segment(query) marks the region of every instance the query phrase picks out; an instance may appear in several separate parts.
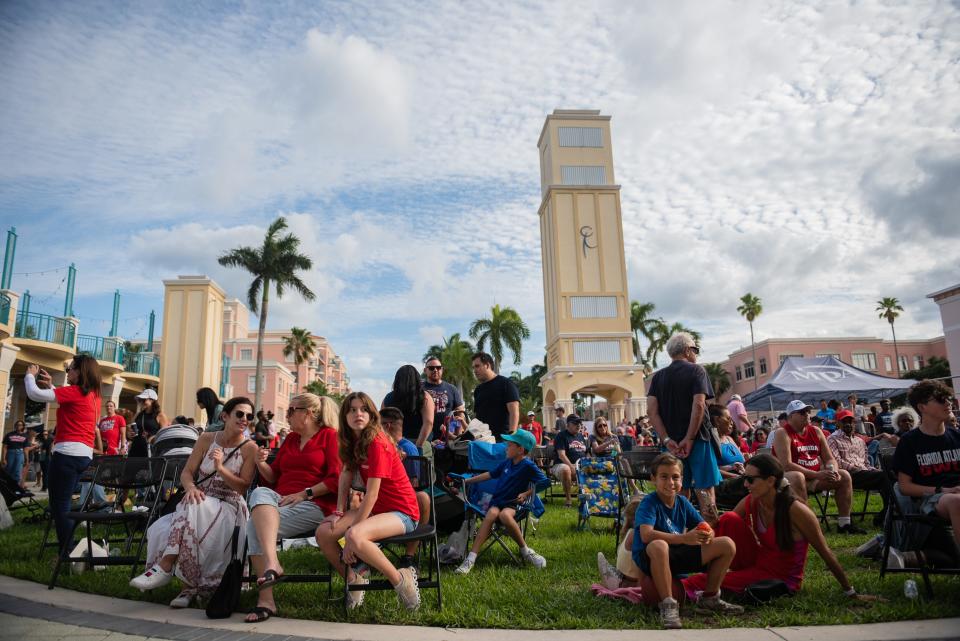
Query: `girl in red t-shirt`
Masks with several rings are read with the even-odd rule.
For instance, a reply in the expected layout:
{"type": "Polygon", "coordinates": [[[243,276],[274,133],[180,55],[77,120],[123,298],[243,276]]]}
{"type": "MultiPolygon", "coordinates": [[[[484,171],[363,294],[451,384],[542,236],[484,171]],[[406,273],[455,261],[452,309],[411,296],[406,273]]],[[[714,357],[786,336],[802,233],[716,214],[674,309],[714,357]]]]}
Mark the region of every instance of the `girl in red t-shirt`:
{"type": "MultiPolygon", "coordinates": [[[[321,523],[316,532],[317,542],[331,565],[351,585],[368,584],[362,565],[368,565],[377,570],[394,586],[401,604],[412,611],[419,607],[420,599],[416,569],[408,567],[397,569],[375,543],[380,540],[412,532],[416,527],[420,514],[415,492],[393,443],[382,430],[379,414],[371,398],[363,392],[353,392],[343,400],[340,410],[339,453],[343,467],[339,478],[336,510],[321,523]],[[358,508],[348,510],[351,486],[356,476],[361,480],[366,491],[358,508]],[[343,537],[346,544],[342,549],[338,541],[343,537]]],[[[348,608],[356,608],[363,602],[364,591],[353,589],[348,592],[348,608]]]]}
{"type": "Polygon", "coordinates": [[[73,490],[81,474],[90,464],[98,438],[97,425],[101,401],[100,397],[101,379],[97,362],[90,355],[80,354],[75,356],[66,368],[67,386],[53,388],[51,375],[34,364],[28,365],[25,380],[25,388],[28,398],[36,402],[57,403],[55,437],[48,469],[49,506],[52,514],[61,548],[72,542],[75,521],[66,517],[71,505],[73,490]]]}

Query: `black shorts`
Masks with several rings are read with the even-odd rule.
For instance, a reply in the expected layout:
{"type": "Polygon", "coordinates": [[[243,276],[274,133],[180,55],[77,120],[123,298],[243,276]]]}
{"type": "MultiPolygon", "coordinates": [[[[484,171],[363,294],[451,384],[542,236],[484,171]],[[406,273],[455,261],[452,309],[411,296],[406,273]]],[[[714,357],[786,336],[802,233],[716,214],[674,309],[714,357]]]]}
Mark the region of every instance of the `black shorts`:
{"type": "MultiPolygon", "coordinates": [[[[669,546],[669,564],[672,575],[686,575],[700,572],[705,570],[705,566],[702,560],[702,548],[698,545],[675,544],[669,546]]],[[[646,575],[651,576],[650,561],[645,548],[640,554],[639,567],[646,575]]]]}

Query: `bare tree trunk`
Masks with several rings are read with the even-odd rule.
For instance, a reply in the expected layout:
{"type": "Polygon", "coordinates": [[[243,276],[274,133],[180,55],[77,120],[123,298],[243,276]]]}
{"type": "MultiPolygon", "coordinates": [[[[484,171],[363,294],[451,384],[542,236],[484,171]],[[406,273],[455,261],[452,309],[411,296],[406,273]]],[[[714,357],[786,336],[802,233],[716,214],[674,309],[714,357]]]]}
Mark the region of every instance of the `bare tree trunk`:
{"type": "Polygon", "coordinates": [[[754,336],[752,325],[752,321],[749,322],[751,336],[752,356],[753,360],[754,374],[754,382],[755,392],[758,388],[759,366],[757,362],[756,355],[754,336]]]}
{"type": "Polygon", "coordinates": [[[270,281],[264,278],[259,322],[255,376],[255,386],[254,413],[261,410],[262,394],[263,348],[265,329],[268,311],[270,281]]]}
{"type": "Polygon", "coordinates": [[[895,331],[894,322],[891,320],[890,322],[894,345],[895,349],[896,367],[897,377],[900,378],[902,374],[901,375],[900,361],[897,341],[895,331]]]}

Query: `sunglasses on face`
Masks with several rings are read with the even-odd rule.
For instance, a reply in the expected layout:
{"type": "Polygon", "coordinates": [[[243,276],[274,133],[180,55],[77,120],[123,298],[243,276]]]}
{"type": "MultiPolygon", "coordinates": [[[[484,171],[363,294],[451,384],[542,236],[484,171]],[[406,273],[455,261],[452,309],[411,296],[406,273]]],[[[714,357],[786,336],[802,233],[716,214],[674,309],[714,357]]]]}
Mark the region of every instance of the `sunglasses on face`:
{"type": "Polygon", "coordinates": [[[691,346],[687,349],[690,349],[695,354],[699,355],[700,353],[700,348],[697,346],[691,346]]]}
{"type": "Polygon", "coordinates": [[[443,369],[443,365],[437,365],[435,366],[428,366],[425,368],[429,371],[439,371],[443,369]]]}
{"type": "Polygon", "coordinates": [[[236,419],[241,420],[246,419],[249,423],[255,419],[255,415],[252,413],[246,413],[241,410],[237,410],[233,413],[236,419]]]}
{"type": "Polygon", "coordinates": [[[291,415],[295,412],[299,410],[306,410],[309,408],[303,407],[296,407],[290,406],[292,407],[288,407],[286,412],[287,416],[291,415]]]}
{"type": "Polygon", "coordinates": [[[758,476],[748,475],[743,475],[742,478],[744,482],[750,485],[751,485],[757,480],[762,478],[761,476],[757,475],[758,476]]]}

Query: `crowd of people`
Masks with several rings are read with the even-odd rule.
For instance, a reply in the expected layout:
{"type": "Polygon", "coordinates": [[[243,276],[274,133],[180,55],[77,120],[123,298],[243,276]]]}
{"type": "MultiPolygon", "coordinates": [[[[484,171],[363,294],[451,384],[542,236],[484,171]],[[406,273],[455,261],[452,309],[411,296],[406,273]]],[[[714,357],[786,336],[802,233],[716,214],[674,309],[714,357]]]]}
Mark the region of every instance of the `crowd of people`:
{"type": "MultiPolygon", "coordinates": [[[[615,567],[598,555],[603,585],[610,589],[641,585],[657,603],[664,627],[680,628],[679,603],[688,598],[704,609],[735,614],[743,609],[720,598],[721,589],[737,595],[774,582],[791,594],[801,588],[809,545],[820,555],[847,596],[861,599],[831,551],[805,497],[826,488],[836,493],[840,533],[860,533],[849,516],[853,488],[879,489],[885,500],[913,500],[920,511],[944,518],[960,533],[960,439],[951,410],[952,390],[938,381],[923,381],[910,388],[907,407],[891,413],[886,402],[873,414],[824,403],[816,426],[808,403],[791,401],[776,426],[750,421],[738,396],[725,405],[716,403],[709,379],[697,360],[700,348],[689,334],[677,333],[665,345],[672,363],[654,374],[647,390],[647,416],[613,425],[604,417],[595,418],[588,432],[581,416],[559,409],[556,422],[546,429],[531,411],[521,423],[517,385],[496,372],[493,359],[482,351],[473,356],[475,419],[486,426],[495,440],[506,442],[506,461],[468,483],[497,479],[493,499],[471,549],[456,572],[470,573],[486,536],[498,522],[519,546],[523,560],[540,569],[548,562],[528,546],[514,518],[516,507],[550,482],[530,456],[538,446],[552,442],[554,458],[545,469],[562,486],[567,506],[572,505],[578,460],[586,456],[610,457],[638,446],[657,446],[663,451],[651,464],[654,492],[631,499],[615,567]],[[870,446],[885,442],[895,447],[900,497],[889,497],[870,446]]],[[[360,607],[370,572],[375,571],[393,585],[400,603],[413,611],[420,603],[413,541],[396,561],[385,555],[377,541],[413,532],[429,518],[430,498],[412,485],[403,459],[453,445],[470,425],[461,389],[443,380],[443,362],[430,357],[422,373],[410,365],[399,368],[391,390],[379,406],[364,392],[351,392],[341,403],[306,393],[293,397],[286,414],[287,429],[276,430],[271,412],[258,411],[245,396],[221,401],[209,387],[197,391],[197,404],[206,420],[180,477],[182,498],[174,510],[152,522],[147,533],[147,569],[129,583],[144,591],[178,580],[184,588],[169,605],[181,608],[217,586],[231,557],[230,541],[235,529],[245,533],[245,549],[257,577],[258,601],[245,620],[263,622],[279,612],[273,588],[285,578],[277,551],[278,539],[313,535],[330,566],[349,584],[348,607],[360,607]]],[[[156,391],[148,389],[139,395],[135,416],[108,402],[101,417],[100,380],[96,360],[77,354],[67,367],[67,385],[55,387],[48,372],[30,365],[24,380],[30,400],[57,404],[55,433],[38,442],[26,435],[22,420],[4,439],[3,466],[18,480],[31,447],[47,452],[43,476],[61,551],[73,542],[74,523],[67,515],[78,479],[97,452],[107,456],[149,456],[151,442],[169,425],[191,425],[185,416],[170,420],[162,411],[156,391]]]]}

